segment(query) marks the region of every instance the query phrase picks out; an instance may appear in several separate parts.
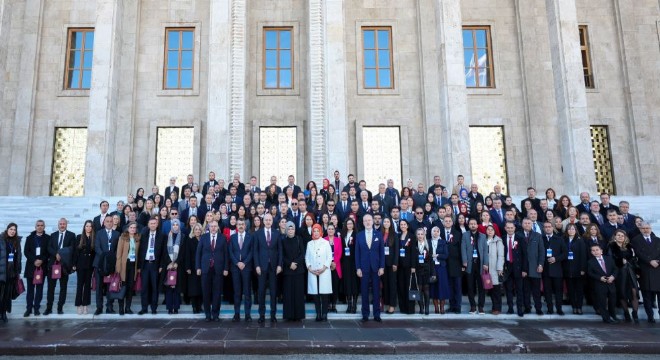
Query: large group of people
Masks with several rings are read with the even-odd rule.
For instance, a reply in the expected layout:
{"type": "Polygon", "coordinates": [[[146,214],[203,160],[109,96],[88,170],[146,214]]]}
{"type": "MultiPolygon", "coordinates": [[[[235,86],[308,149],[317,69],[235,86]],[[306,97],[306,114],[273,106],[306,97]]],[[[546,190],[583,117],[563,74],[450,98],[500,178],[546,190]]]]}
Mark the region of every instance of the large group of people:
{"type": "Polygon", "coordinates": [[[531,186],[519,206],[496,185],[491,193],[483,195],[476,184],[467,185],[460,174],[451,189],[443,186],[438,175],[431,186],[408,184],[399,191],[391,180],[379,185],[375,195],[351,174],[345,184],[336,170],[332,179],[324,179],[320,187],[311,180],[302,189],[291,175],[281,187],[273,176],[267,188],[260,189],[254,176],[245,185],[236,174],[228,186],[212,172],[201,188],[190,174],[180,190],[174,177],[162,196],[156,185],[148,196],[142,187],[111,211],[108,201],[100,201],[100,215],[86,221],[78,236],[68,229],[68,219],[59,219],[57,231],[47,235],[44,221],[37,220],[22,249],[18,226],[11,222],[0,236],[0,315],[5,323],[13,301],[22,292],[18,285],[24,281],[26,296],[25,317],[41,315],[42,295],[46,284],[46,304],[43,315],[63,312],[69,275],[77,272],[75,303],[78,314],[87,314],[95,292],[94,314],[115,314],[115,299],[118,315],[133,314],[132,297],[139,293],[138,315],[157,314],[162,293],[168,314],[177,314],[182,305],[190,305],[194,314],[202,314],[207,321],[218,321],[222,300],[234,305],[234,321],[241,321],[241,306],[244,321],[251,321],[252,302],[258,303],[259,323],[265,322],[267,306],[271,322],[277,322],[277,306],[282,306],[284,321],[299,321],[305,318],[305,302],[315,303],[316,321],[327,321],[328,313],[338,312],[337,303],[346,303],[346,312],[356,314],[360,296],[362,321],[381,321],[381,313],[432,313],[460,313],[465,292],[471,314],[485,314],[486,296],[490,296],[492,315],[502,314],[505,299],[508,313],[523,317],[529,313],[562,315],[569,304],[573,314],[581,315],[586,301],[608,323],[620,322],[617,313],[622,309],[624,321],[637,323],[641,299],[649,322],[655,323],[654,310],[660,290],[660,239],[653,234],[650,225],[631,213],[629,202],[611,203],[609,194],[603,193],[597,201],[582,192],[576,205],[567,194],[559,197],[549,188],[542,199],[531,186]],[[59,282],[59,294],[55,305],[55,295],[59,282]]]}

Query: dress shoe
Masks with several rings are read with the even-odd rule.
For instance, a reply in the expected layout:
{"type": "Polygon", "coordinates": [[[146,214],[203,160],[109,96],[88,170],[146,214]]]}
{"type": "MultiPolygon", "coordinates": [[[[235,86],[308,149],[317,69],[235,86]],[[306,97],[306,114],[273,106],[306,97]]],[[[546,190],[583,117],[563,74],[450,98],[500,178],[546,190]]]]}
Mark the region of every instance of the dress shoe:
{"type": "Polygon", "coordinates": [[[106,310],[106,314],[112,314],[116,313],[113,308],[107,308],[106,310]]]}
{"type": "Polygon", "coordinates": [[[275,316],[272,316],[270,319],[271,323],[277,323],[277,320],[275,316]]]}
{"type": "Polygon", "coordinates": [[[157,310],[152,310],[151,314],[153,315],[157,315],[157,310]]]}
{"type": "Polygon", "coordinates": [[[476,307],[471,307],[469,313],[470,314],[476,314],[477,312],[477,311],[476,307]]]}
{"type": "Polygon", "coordinates": [[[261,324],[265,322],[265,318],[264,316],[260,316],[258,320],[258,324],[259,323],[261,324]]]}
{"type": "Polygon", "coordinates": [[[542,310],[537,310],[536,313],[538,316],[543,316],[544,314],[542,310]]]}
{"type": "Polygon", "coordinates": [[[250,315],[249,315],[245,317],[245,322],[252,322],[252,319],[250,315]]]}
{"type": "Polygon", "coordinates": [[[174,309],[173,312],[174,314],[178,314],[179,313],[178,309],[174,309]]]}
{"type": "Polygon", "coordinates": [[[655,319],[653,318],[649,318],[648,321],[648,323],[656,323],[655,319]]]}
{"type": "Polygon", "coordinates": [[[218,318],[217,316],[213,318],[214,323],[215,322],[219,322],[220,321],[219,316],[218,318]]]}
{"type": "Polygon", "coordinates": [[[51,314],[52,312],[53,311],[49,308],[47,308],[45,312],[42,314],[45,316],[47,316],[51,314]]]}
{"type": "Polygon", "coordinates": [[[210,317],[206,317],[205,320],[207,322],[211,322],[212,320],[212,318],[210,317]]]}
{"type": "Polygon", "coordinates": [[[31,310],[26,310],[26,311],[23,316],[25,317],[29,317],[31,314],[31,310]]]}
{"type": "Polygon", "coordinates": [[[610,318],[606,318],[608,319],[604,319],[603,322],[610,324],[618,324],[619,322],[620,321],[610,318]]]}
{"type": "Polygon", "coordinates": [[[133,311],[129,308],[125,310],[125,314],[129,314],[130,315],[134,314],[133,311]]]}
{"type": "Polygon", "coordinates": [[[495,310],[493,312],[492,310],[492,315],[496,315],[496,316],[500,314],[502,312],[495,310]]]}
{"type": "Polygon", "coordinates": [[[361,321],[363,322],[367,322],[368,321],[368,317],[362,317],[361,321]]]}
{"type": "Polygon", "coordinates": [[[143,315],[147,313],[147,310],[143,310],[145,309],[141,310],[138,312],[138,315],[143,315]]]}
{"type": "Polygon", "coordinates": [[[478,314],[481,315],[485,315],[485,312],[483,308],[479,308],[479,310],[478,314]]]}
{"type": "Polygon", "coordinates": [[[94,316],[97,316],[101,314],[102,313],[102,309],[101,308],[97,308],[95,312],[94,311],[94,316]]]}
{"type": "Polygon", "coordinates": [[[3,322],[6,323],[8,322],[8,318],[6,314],[6,312],[3,312],[1,316],[3,322]]]}
{"type": "Polygon", "coordinates": [[[168,314],[171,315],[173,314],[173,311],[172,310],[168,310],[168,314]]]}
{"type": "Polygon", "coordinates": [[[382,323],[382,319],[379,317],[374,317],[374,319],[375,321],[380,323],[381,321],[382,323]]]}
{"type": "Polygon", "coordinates": [[[548,315],[553,315],[554,313],[555,312],[551,309],[548,309],[547,312],[548,315]]]}
{"type": "Polygon", "coordinates": [[[232,319],[232,322],[239,322],[240,320],[240,316],[239,314],[235,314],[232,319]]]}
{"type": "Polygon", "coordinates": [[[514,314],[514,310],[510,308],[509,308],[507,312],[507,314],[514,314]]]}
{"type": "Polygon", "coordinates": [[[525,308],[524,311],[525,314],[530,314],[531,312],[531,308],[525,308]]]}
{"type": "Polygon", "coordinates": [[[522,311],[520,311],[517,313],[518,317],[522,317],[520,318],[524,317],[524,312],[522,311]]]}
{"type": "Polygon", "coordinates": [[[34,315],[37,316],[41,315],[40,311],[38,310],[34,310],[34,315]]]}
{"type": "Polygon", "coordinates": [[[558,315],[563,316],[566,314],[562,311],[564,310],[559,309],[557,312],[558,315]]]}
{"type": "Polygon", "coordinates": [[[125,314],[125,310],[122,308],[120,308],[119,311],[119,315],[122,316],[125,314]]]}
{"type": "Polygon", "coordinates": [[[57,311],[58,315],[62,315],[64,314],[63,309],[62,307],[58,307],[57,311]]]}

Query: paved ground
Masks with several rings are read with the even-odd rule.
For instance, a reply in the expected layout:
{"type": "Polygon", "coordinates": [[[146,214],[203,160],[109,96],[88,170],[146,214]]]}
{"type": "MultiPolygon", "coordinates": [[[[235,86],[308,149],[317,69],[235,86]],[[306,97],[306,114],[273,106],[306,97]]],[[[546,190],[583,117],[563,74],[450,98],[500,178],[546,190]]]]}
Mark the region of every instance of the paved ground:
{"type": "Polygon", "coordinates": [[[339,320],[322,323],[307,321],[298,323],[280,322],[274,324],[236,323],[226,320],[214,324],[196,320],[161,320],[144,318],[140,321],[112,320],[58,320],[51,318],[38,321],[13,319],[8,324],[0,325],[0,347],[2,354],[23,355],[202,355],[219,354],[250,355],[265,354],[269,355],[302,354],[400,355],[413,353],[434,354],[536,354],[570,353],[645,354],[660,354],[660,326],[623,324],[606,326],[600,322],[592,321],[579,322],[568,320],[489,320],[484,318],[471,320],[386,320],[382,323],[339,320]]]}
{"type": "MultiPolygon", "coordinates": [[[[590,360],[618,360],[625,359],[646,360],[657,359],[657,355],[617,354],[563,354],[559,355],[553,354],[522,354],[518,355],[506,354],[470,354],[470,360],[511,360],[512,357],[523,357],[528,360],[564,360],[567,358],[571,359],[590,360]]],[[[293,355],[287,356],[287,360],[326,360],[330,359],[391,360],[410,360],[410,355],[335,355],[316,354],[310,355],[293,355]]],[[[151,360],[153,357],[126,355],[119,355],[115,356],[92,356],[96,360],[151,360]]],[[[30,360],[87,360],[90,356],[33,356],[30,360]]],[[[210,356],[186,355],[179,356],[165,356],[159,357],[159,360],[207,360],[213,358],[210,356]]],[[[465,354],[442,354],[442,360],[464,360],[466,356],[465,354]]],[[[281,355],[254,355],[248,357],[251,359],[260,360],[281,359],[281,355]]],[[[237,355],[223,356],[223,360],[234,360],[245,359],[247,356],[237,355]]],[[[23,360],[24,358],[15,356],[9,357],[3,359],[18,359],[23,360]]],[[[426,357],[420,358],[430,358],[435,355],[430,354],[426,357]]]]}

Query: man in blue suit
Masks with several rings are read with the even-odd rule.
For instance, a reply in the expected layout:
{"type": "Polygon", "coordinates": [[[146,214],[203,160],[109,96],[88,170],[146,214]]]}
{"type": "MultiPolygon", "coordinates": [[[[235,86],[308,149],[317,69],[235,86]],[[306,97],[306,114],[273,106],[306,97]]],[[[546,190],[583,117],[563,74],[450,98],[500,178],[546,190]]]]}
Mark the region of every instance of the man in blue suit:
{"type": "Polygon", "coordinates": [[[258,323],[265,323],[265,306],[266,285],[268,285],[270,292],[270,315],[271,322],[277,322],[276,318],[277,300],[277,275],[282,272],[282,245],[278,230],[272,228],[273,222],[271,214],[266,213],[263,219],[264,227],[255,233],[254,255],[256,270],[258,277],[259,317],[258,323]]]}
{"type": "Polygon", "coordinates": [[[244,296],[244,300],[245,322],[251,322],[252,320],[250,313],[251,309],[251,275],[253,267],[254,250],[252,236],[245,231],[245,221],[240,218],[237,222],[237,232],[231,236],[229,251],[230,258],[232,263],[231,268],[234,293],[234,309],[235,313],[232,321],[236,322],[240,321],[240,313],[241,297],[244,296]]]}
{"type": "Polygon", "coordinates": [[[492,222],[496,224],[501,231],[503,230],[506,222],[505,215],[505,211],[502,207],[502,199],[493,199],[493,209],[489,210],[492,222]]]}
{"type": "Polygon", "coordinates": [[[385,261],[384,244],[382,236],[380,232],[373,229],[373,219],[371,214],[365,214],[363,217],[364,230],[357,234],[357,242],[355,248],[355,256],[357,276],[361,278],[362,314],[362,322],[368,321],[369,313],[369,288],[370,282],[372,287],[374,321],[380,322],[380,278],[384,273],[385,261]]]}
{"type": "Polygon", "coordinates": [[[209,228],[210,232],[203,235],[200,240],[196,249],[195,266],[197,275],[202,277],[202,289],[204,310],[207,322],[214,321],[219,321],[220,302],[223,286],[223,278],[228,275],[229,259],[227,248],[227,241],[223,234],[218,232],[219,228],[217,221],[211,221],[209,228]]]}
{"type": "MultiPolygon", "coordinates": [[[[96,268],[96,282],[97,286],[96,293],[96,303],[97,307],[94,315],[100,315],[102,312],[104,287],[105,289],[108,294],[107,287],[108,285],[103,283],[103,262],[107,256],[114,256],[113,254],[116,250],[117,243],[119,238],[119,232],[112,230],[113,224],[112,217],[106,216],[104,220],[102,229],[97,231],[95,239],[95,257],[92,265],[96,268]]],[[[113,300],[111,301],[108,296],[106,307],[106,313],[114,313],[113,306],[113,300]]]]}

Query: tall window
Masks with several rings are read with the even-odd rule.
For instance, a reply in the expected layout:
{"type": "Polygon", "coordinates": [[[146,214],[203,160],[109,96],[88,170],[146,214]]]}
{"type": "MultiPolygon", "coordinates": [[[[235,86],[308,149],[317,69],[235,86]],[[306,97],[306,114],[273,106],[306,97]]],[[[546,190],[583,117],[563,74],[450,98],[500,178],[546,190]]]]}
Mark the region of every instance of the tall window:
{"type": "Polygon", "coordinates": [[[93,54],[94,32],[94,28],[86,28],[84,29],[69,29],[68,33],[67,48],[67,54],[65,74],[65,89],[89,89],[91,86],[91,78],[93,54]]]}
{"type": "Polygon", "coordinates": [[[591,62],[590,52],[590,48],[588,33],[588,29],[586,25],[579,25],[579,37],[583,69],[584,80],[586,88],[592,89],[595,87],[594,82],[593,70],[591,62]]]}
{"type": "Polygon", "coordinates": [[[362,27],[363,42],[363,65],[364,87],[372,89],[390,89],[394,88],[392,66],[392,43],[391,38],[392,27],[362,27]]]}
{"type": "Polygon", "coordinates": [[[471,26],[463,28],[464,59],[466,87],[471,88],[495,88],[494,79],[493,62],[491,36],[489,26],[471,26]]]}
{"type": "Polygon", "coordinates": [[[168,28],[166,31],[166,47],[165,66],[164,89],[192,89],[193,85],[193,64],[194,42],[194,29],[190,28],[168,28]]]}
{"type": "Polygon", "coordinates": [[[264,28],[264,35],[265,39],[264,44],[263,69],[264,73],[263,82],[263,87],[267,89],[293,89],[293,63],[292,30],[291,26],[285,28],[264,28]]]}

